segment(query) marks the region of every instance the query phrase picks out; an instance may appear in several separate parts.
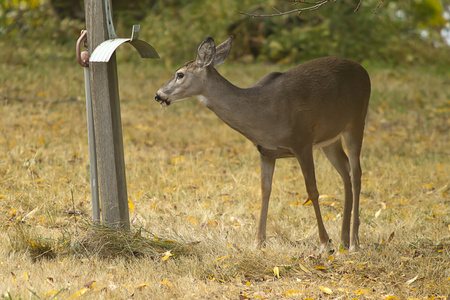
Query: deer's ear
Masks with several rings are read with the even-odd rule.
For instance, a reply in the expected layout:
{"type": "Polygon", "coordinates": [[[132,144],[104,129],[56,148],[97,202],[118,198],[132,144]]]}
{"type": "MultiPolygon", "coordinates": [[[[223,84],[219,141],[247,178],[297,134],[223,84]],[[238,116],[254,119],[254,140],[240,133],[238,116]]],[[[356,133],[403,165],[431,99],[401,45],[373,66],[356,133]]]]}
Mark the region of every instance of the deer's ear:
{"type": "Polygon", "coordinates": [[[196,60],[197,65],[203,68],[208,66],[211,65],[214,59],[216,51],[214,40],[212,37],[209,37],[203,41],[200,45],[198,49],[198,52],[196,60]]]}
{"type": "Polygon", "coordinates": [[[213,65],[216,66],[221,64],[225,61],[231,50],[232,44],[232,42],[234,38],[234,36],[230,36],[228,39],[216,47],[216,53],[214,57],[214,60],[213,65]]]}

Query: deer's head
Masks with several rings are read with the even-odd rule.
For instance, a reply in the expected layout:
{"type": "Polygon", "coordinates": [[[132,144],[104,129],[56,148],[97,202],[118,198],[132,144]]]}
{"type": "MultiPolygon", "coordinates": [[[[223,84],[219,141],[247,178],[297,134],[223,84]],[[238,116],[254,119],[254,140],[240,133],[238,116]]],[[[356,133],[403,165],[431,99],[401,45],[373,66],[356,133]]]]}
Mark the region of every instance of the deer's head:
{"type": "Polygon", "coordinates": [[[223,63],[230,52],[233,38],[231,35],[226,41],[216,47],[213,38],[209,37],[202,42],[198,48],[197,57],[195,60],[187,62],[184,66],[178,69],[170,80],[159,89],[155,96],[155,100],[159,102],[162,106],[166,106],[172,103],[181,101],[198,96],[202,95],[204,84],[208,73],[207,69],[219,65],[223,63]]]}

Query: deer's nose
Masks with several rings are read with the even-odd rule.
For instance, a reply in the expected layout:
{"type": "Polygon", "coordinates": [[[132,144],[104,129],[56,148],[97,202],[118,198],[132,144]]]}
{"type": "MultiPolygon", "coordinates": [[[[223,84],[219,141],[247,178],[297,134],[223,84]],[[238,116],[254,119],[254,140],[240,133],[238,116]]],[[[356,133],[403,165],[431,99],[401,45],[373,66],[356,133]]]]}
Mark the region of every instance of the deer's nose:
{"type": "Polygon", "coordinates": [[[155,96],[155,100],[158,101],[162,101],[162,99],[159,94],[156,94],[155,96]]]}

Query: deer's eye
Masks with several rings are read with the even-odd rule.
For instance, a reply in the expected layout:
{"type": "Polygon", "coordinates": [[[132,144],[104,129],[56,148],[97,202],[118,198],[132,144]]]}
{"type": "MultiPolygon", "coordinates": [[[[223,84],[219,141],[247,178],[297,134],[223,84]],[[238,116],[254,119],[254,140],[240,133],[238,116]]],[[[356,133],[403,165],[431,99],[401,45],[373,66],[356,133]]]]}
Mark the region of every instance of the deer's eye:
{"type": "Polygon", "coordinates": [[[184,73],[181,72],[177,72],[179,73],[176,73],[176,78],[178,79],[182,79],[184,77],[184,73]]]}

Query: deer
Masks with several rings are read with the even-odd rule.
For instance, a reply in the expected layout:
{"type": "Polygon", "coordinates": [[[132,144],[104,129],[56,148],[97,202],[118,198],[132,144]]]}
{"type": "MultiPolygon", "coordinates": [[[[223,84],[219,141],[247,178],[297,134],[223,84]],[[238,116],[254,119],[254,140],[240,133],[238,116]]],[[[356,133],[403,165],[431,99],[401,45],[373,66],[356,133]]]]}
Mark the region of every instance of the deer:
{"type": "Polygon", "coordinates": [[[216,47],[213,37],[206,38],[198,47],[196,59],[188,62],[175,71],[175,75],[156,92],[155,99],[162,106],[168,106],[174,103],[189,99],[196,98],[229,126],[240,133],[253,143],[259,152],[261,175],[261,206],[256,238],[256,247],[263,247],[266,243],[266,227],[272,183],[276,159],[294,157],[298,160],[303,176],[308,197],[312,203],[316,218],[319,237],[319,247],[322,252],[328,250],[330,241],[323,223],[319,205],[319,194],[316,183],[313,149],[320,149],[339,174],[343,182],[345,194],[340,240],[341,246],[352,251],[359,250],[359,208],[362,172],[360,162],[360,158],[365,124],[371,90],[371,82],[367,71],[359,64],[349,59],[334,57],[322,57],[305,62],[285,72],[274,72],[266,75],[250,88],[239,88],[223,77],[215,68],[225,61],[231,50],[233,35],[216,47]],[[346,143],[347,155],[344,150],[342,140],[346,143]]]}

